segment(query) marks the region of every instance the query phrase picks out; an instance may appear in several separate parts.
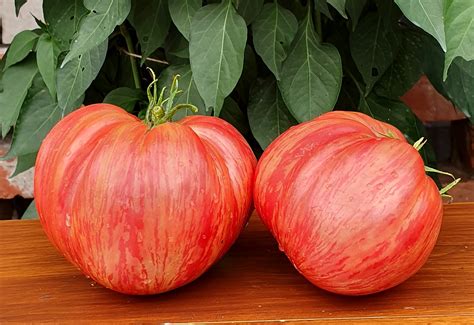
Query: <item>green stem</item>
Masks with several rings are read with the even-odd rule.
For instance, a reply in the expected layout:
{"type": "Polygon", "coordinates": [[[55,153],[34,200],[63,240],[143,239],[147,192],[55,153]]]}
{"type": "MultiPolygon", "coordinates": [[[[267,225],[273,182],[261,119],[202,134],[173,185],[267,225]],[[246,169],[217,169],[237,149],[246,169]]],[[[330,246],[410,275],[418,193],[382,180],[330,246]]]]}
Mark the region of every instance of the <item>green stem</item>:
{"type": "MultiPolygon", "coordinates": [[[[445,175],[450,177],[454,180],[453,181],[438,191],[442,197],[447,197],[453,199],[451,198],[453,197],[446,193],[460,182],[461,180],[460,178],[456,178],[453,174],[436,169],[428,166],[424,166],[425,172],[445,175]]],[[[420,151],[427,141],[424,137],[422,137],[413,144],[413,147],[418,151],[420,151]]]]}
{"type": "Polygon", "coordinates": [[[423,137],[422,137],[414,143],[413,146],[417,151],[420,151],[425,144],[426,144],[427,141],[428,140],[423,137]]]}
{"type": "Polygon", "coordinates": [[[145,123],[150,129],[156,126],[167,122],[171,122],[174,115],[179,109],[189,109],[194,113],[198,113],[198,108],[191,104],[180,104],[173,106],[173,102],[176,96],[177,95],[182,92],[178,87],[178,81],[179,75],[175,75],[171,84],[168,97],[164,99],[166,87],[163,87],[158,98],[157,80],[158,81],[155,74],[152,69],[148,68],[153,80],[147,88],[147,94],[149,102],[145,117],[145,123]]]}
{"type": "MultiPolygon", "coordinates": [[[[136,60],[133,56],[129,56],[130,61],[131,65],[133,78],[134,80],[135,88],[140,89],[141,87],[140,77],[139,74],[136,60]]],[[[120,31],[126,42],[128,52],[133,53],[134,53],[134,49],[132,41],[129,31],[123,23],[121,26],[120,24],[120,31]]]]}

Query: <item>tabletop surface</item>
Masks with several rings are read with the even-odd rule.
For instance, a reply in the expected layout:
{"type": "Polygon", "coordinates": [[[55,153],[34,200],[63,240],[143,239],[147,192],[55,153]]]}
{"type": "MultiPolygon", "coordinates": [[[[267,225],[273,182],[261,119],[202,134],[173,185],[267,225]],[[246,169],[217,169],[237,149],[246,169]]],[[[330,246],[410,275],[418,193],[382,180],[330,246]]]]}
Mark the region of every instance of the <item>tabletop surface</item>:
{"type": "Polygon", "coordinates": [[[123,295],[101,287],[84,276],[64,259],[51,245],[44,234],[38,221],[0,221],[0,322],[57,321],[129,322],[135,321],[199,322],[280,321],[313,321],[329,324],[343,320],[353,323],[397,323],[409,321],[416,323],[437,322],[474,323],[474,203],[446,205],[441,233],[436,246],[427,263],[418,273],[401,285],[381,293],[364,297],[345,297],[328,293],[313,286],[298,273],[277,246],[274,240],[255,214],[236,243],[224,258],[200,278],[189,285],[165,294],[145,297],[123,295]]]}

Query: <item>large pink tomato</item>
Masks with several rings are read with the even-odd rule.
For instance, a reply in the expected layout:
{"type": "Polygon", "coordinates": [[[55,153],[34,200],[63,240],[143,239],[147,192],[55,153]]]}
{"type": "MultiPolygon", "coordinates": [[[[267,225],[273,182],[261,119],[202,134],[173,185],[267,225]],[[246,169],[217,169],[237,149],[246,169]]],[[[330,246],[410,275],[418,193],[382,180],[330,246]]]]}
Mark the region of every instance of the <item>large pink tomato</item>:
{"type": "Polygon", "coordinates": [[[442,201],[435,183],[425,173],[424,164],[419,154],[396,128],[359,113],[349,112],[330,112],[310,121],[291,128],[274,141],[264,153],[257,167],[254,189],[254,200],[257,211],[297,270],[316,286],[338,294],[361,295],[378,292],[397,285],[418,271],[427,259],[435,244],[440,228],[442,216],[442,201]]]}
{"type": "Polygon", "coordinates": [[[243,137],[227,122],[215,117],[195,116],[186,118],[177,123],[167,122],[150,129],[141,120],[119,108],[108,104],[99,104],[86,107],[72,113],[56,125],[44,141],[38,155],[35,172],[35,195],[37,209],[45,232],[54,245],[75,265],[97,282],[108,288],[127,294],[154,294],[177,288],[197,278],[224,254],[236,239],[246,222],[251,208],[253,177],[256,159],[243,137]]]}

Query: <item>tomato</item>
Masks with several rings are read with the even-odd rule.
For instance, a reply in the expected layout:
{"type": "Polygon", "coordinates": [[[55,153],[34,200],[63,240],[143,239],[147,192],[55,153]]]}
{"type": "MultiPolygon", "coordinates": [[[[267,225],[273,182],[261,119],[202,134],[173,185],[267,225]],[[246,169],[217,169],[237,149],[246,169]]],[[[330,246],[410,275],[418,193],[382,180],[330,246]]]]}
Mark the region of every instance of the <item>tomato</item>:
{"type": "Polygon", "coordinates": [[[254,188],[254,199],[256,210],[296,269],[316,286],[335,293],[350,295],[363,295],[378,292],[400,284],[420,269],[427,259],[435,244],[440,228],[442,216],[442,201],[436,185],[425,173],[424,164],[417,150],[406,141],[402,133],[393,126],[380,122],[360,113],[334,111],[294,127],[283,134],[268,147],[258,163],[254,188]]]}
{"type": "Polygon", "coordinates": [[[82,108],[70,114],[57,124],[43,142],[37,160],[35,172],[35,199],[42,226],[50,240],[65,257],[95,281],[108,288],[127,294],[155,294],[179,287],[197,278],[222,256],[236,239],[248,219],[251,207],[253,180],[256,159],[243,137],[228,123],[216,117],[198,116],[188,117],[178,122],[166,122],[150,128],[136,117],[115,106],[104,104],[97,104],[82,108]]]}

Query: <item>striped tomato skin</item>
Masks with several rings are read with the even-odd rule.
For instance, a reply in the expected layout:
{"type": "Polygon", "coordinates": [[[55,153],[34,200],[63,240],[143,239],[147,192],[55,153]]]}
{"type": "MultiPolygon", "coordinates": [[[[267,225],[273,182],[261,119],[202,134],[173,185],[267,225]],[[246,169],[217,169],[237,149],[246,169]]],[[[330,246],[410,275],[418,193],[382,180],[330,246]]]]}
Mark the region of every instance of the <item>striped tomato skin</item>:
{"type": "Polygon", "coordinates": [[[442,201],[435,183],[425,174],[423,161],[418,153],[395,127],[375,120],[360,113],[334,111],[292,128],[275,140],[263,154],[257,166],[254,190],[254,201],[256,210],[296,269],[316,286],[335,293],[350,295],[363,295],[378,292],[400,284],[420,269],[427,259],[435,244],[440,228],[442,216],[442,201]]]}
{"type": "Polygon", "coordinates": [[[97,104],[82,108],[68,115],[54,127],[41,146],[35,168],[35,199],[42,226],[49,239],[66,258],[94,280],[106,287],[127,294],[156,294],[177,288],[197,278],[222,256],[234,242],[247,221],[251,210],[253,181],[256,158],[243,138],[228,122],[212,117],[188,117],[177,123],[164,123],[150,129],[139,119],[119,108],[108,104],[97,104]]]}

